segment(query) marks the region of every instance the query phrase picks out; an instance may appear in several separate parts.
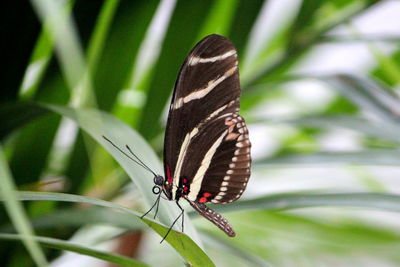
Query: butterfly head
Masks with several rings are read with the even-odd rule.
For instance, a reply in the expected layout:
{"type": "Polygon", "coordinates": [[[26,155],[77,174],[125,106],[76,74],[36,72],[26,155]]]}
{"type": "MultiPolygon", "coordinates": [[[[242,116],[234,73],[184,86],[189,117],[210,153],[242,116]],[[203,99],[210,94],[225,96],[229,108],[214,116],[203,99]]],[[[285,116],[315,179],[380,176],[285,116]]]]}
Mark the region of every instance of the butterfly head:
{"type": "Polygon", "coordinates": [[[153,180],[155,185],[159,186],[163,186],[164,182],[164,177],[163,177],[160,175],[156,175],[153,180]]]}
{"type": "Polygon", "coordinates": [[[152,192],[157,195],[161,193],[161,187],[163,186],[164,182],[164,178],[160,175],[155,175],[153,179],[154,184],[155,184],[152,189],[152,192]]]}

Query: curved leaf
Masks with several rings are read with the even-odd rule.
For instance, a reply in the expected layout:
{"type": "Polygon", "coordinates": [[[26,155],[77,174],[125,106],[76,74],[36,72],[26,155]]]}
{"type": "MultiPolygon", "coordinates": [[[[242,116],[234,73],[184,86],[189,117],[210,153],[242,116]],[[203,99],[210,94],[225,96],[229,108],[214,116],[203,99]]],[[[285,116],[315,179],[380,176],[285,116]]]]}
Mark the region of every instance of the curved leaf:
{"type": "Polygon", "coordinates": [[[399,129],[392,124],[383,122],[377,122],[365,119],[359,116],[349,115],[319,115],[314,116],[307,116],[284,119],[274,120],[264,120],[266,119],[255,120],[255,122],[268,123],[285,123],[305,126],[327,128],[332,128],[336,127],[349,129],[363,133],[370,136],[381,138],[392,141],[398,142],[400,141],[400,137],[398,134],[399,129]],[[382,131],[383,128],[386,131],[382,131]]]}
{"type": "MultiPolygon", "coordinates": [[[[141,223],[136,219],[137,217],[130,214],[98,207],[73,207],[71,208],[59,208],[53,211],[40,216],[36,216],[31,219],[31,224],[35,230],[64,227],[81,227],[86,225],[101,224],[107,224],[127,230],[143,230],[148,227],[141,223]]],[[[0,227],[0,232],[9,232],[14,231],[13,225],[5,225],[0,227]]]]}
{"type": "MultiPolygon", "coordinates": [[[[90,256],[120,265],[121,266],[133,266],[131,267],[140,266],[149,266],[146,264],[138,261],[134,259],[102,251],[91,248],[62,240],[51,238],[34,236],[34,240],[44,246],[56,249],[74,252],[84,255],[90,256]]],[[[21,241],[22,239],[21,235],[12,234],[8,234],[0,233],[0,239],[7,240],[17,241],[21,241]]]]}
{"type": "Polygon", "coordinates": [[[395,166],[400,166],[400,150],[368,149],[370,150],[366,150],[351,152],[323,152],[308,154],[296,154],[284,156],[278,156],[273,158],[269,158],[258,162],[261,165],[297,165],[334,164],[349,164],[372,165],[395,166]]]}
{"type": "Polygon", "coordinates": [[[28,251],[34,262],[39,266],[48,266],[48,264],[44,253],[42,249],[34,239],[34,231],[29,221],[28,217],[24,208],[22,204],[18,199],[16,192],[16,186],[12,177],[8,166],[1,146],[0,147],[0,198],[3,199],[5,208],[9,216],[11,221],[15,227],[17,231],[21,234],[21,241],[28,251]]]}
{"type": "MultiPolygon", "coordinates": [[[[130,219],[134,219],[140,221],[140,214],[123,206],[110,202],[89,197],[77,195],[58,193],[36,192],[19,192],[18,194],[19,200],[26,201],[26,200],[39,201],[56,201],[80,203],[84,203],[99,206],[110,208],[132,215],[130,219]]],[[[211,260],[207,255],[190,237],[183,233],[173,230],[172,229],[166,240],[189,264],[196,266],[215,266],[211,260]]],[[[164,226],[153,220],[143,218],[141,220],[163,237],[168,231],[169,227],[164,226]]],[[[0,202],[4,200],[0,198],[0,202]]]]}
{"type": "MultiPolygon", "coordinates": [[[[392,194],[368,193],[348,193],[326,194],[311,194],[298,193],[294,194],[278,194],[252,199],[239,201],[231,205],[219,205],[213,206],[214,209],[222,212],[244,210],[252,210],[256,209],[271,210],[284,210],[300,208],[329,206],[332,207],[358,207],[363,208],[383,210],[396,212],[400,212],[400,196],[392,194]]],[[[196,216],[195,212],[191,212],[190,215],[196,216]]]]}
{"type": "Polygon", "coordinates": [[[14,130],[28,123],[38,117],[48,113],[48,110],[33,103],[29,102],[22,102],[18,103],[13,103],[7,104],[0,106],[0,140],[1,140],[11,133],[14,130]]]}
{"type": "Polygon", "coordinates": [[[381,84],[379,84],[368,79],[358,77],[353,75],[341,74],[342,75],[337,75],[322,77],[321,81],[328,83],[330,86],[338,91],[351,101],[355,103],[361,109],[367,110],[383,121],[391,124],[399,130],[400,112],[399,105],[400,101],[398,97],[392,92],[381,84]]]}
{"type": "MultiPolygon", "coordinates": [[[[122,149],[125,149],[125,145],[129,145],[139,158],[156,173],[162,173],[162,168],[158,158],[151,148],[137,132],[119,120],[110,115],[94,110],[79,110],[53,105],[43,105],[51,110],[73,120],[85,131],[104,147],[120,164],[140,190],[149,206],[155,201],[155,197],[151,189],[154,185],[153,180],[153,175],[140,166],[133,162],[120,152],[101,136],[105,136],[122,149]]],[[[161,201],[158,217],[163,224],[168,225],[181,213],[175,204],[167,201],[161,201]]],[[[195,237],[196,235],[193,227],[189,221],[185,221],[188,234],[195,237]]]]}

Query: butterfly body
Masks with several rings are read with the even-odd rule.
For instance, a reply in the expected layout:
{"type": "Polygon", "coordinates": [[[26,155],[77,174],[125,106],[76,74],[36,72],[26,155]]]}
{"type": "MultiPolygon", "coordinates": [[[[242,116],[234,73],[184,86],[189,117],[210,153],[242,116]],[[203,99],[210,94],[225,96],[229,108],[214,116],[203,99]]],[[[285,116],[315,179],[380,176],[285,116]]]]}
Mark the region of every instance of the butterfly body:
{"type": "Polygon", "coordinates": [[[178,202],[180,198],[186,199],[194,209],[221,229],[230,236],[235,236],[234,231],[227,221],[219,214],[204,205],[208,203],[224,204],[233,202],[241,196],[249,180],[251,163],[250,150],[251,146],[248,135],[248,131],[243,118],[238,114],[239,108],[240,88],[237,55],[234,46],[227,38],[215,34],[206,37],[196,45],[187,57],[181,68],[175,87],[171,102],[165,136],[164,155],[164,165],[165,177],[162,189],[167,198],[178,202]]]}

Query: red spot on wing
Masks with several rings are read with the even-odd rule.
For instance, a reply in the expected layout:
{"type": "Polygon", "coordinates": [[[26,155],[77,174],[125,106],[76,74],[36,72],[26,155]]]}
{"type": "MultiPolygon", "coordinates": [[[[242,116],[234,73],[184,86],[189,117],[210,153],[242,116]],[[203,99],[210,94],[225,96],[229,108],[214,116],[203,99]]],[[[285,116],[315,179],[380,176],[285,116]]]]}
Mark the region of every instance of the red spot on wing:
{"type": "Polygon", "coordinates": [[[166,175],[167,173],[167,180],[171,185],[173,182],[171,175],[170,168],[168,164],[166,164],[166,168],[167,172],[166,175]]]}
{"type": "Polygon", "coordinates": [[[187,183],[187,179],[185,177],[183,180],[183,183],[187,183]]]}
{"type": "Polygon", "coordinates": [[[203,203],[207,202],[207,198],[205,197],[203,197],[199,199],[200,204],[201,203],[203,203]]]}
{"type": "Polygon", "coordinates": [[[212,194],[208,192],[204,192],[203,195],[203,196],[207,198],[211,196],[212,194]]]}

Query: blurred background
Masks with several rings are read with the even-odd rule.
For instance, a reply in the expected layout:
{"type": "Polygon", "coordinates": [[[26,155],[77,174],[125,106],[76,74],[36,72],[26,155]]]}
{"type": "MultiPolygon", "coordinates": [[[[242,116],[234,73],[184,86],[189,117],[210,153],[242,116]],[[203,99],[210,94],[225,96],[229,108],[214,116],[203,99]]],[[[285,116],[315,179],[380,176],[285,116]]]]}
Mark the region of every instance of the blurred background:
{"type": "MultiPolygon", "coordinates": [[[[122,146],[128,143],[139,155],[157,154],[159,158],[149,165],[160,172],[167,107],[180,66],[191,48],[207,34],[218,33],[231,39],[238,51],[242,91],[241,114],[247,121],[251,138],[253,163],[251,180],[241,200],[226,206],[215,208],[228,218],[238,234],[236,238],[228,238],[205,219],[197,217],[188,209],[196,241],[216,266],[398,266],[400,262],[400,207],[400,149],[400,101],[399,97],[400,71],[400,1],[334,0],[236,0],[196,1],[192,0],[130,1],[70,1],[33,0],[8,3],[2,10],[1,27],[3,46],[0,100],[0,177],[2,205],[0,209],[0,266],[31,266],[48,264],[52,266],[112,266],[112,254],[134,257],[136,265],[179,266],[191,261],[167,243],[159,244],[161,237],[141,222],[106,208],[79,203],[66,203],[68,196],[50,195],[54,201],[45,201],[47,192],[69,193],[73,202],[81,202],[77,196],[91,197],[126,206],[142,214],[154,198],[151,192],[152,176],[128,175],[110,155],[113,149],[98,145],[100,133],[90,135],[95,119],[71,119],[70,111],[89,108],[98,113],[111,115],[111,121],[120,120],[143,136],[118,142],[122,146]],[[108,252],[107,257],[80,255],[89,253],[83,247],[108,252]],[[40,193],[20,195],[15,190],[40,193]],[[149,186],[141,187],[140,178],[149,186]],[[17,200],[43,200],[22,202],[17,200]]],[[[125,139],[131,136],[118,126],[115,130],[125,139]]]]}

